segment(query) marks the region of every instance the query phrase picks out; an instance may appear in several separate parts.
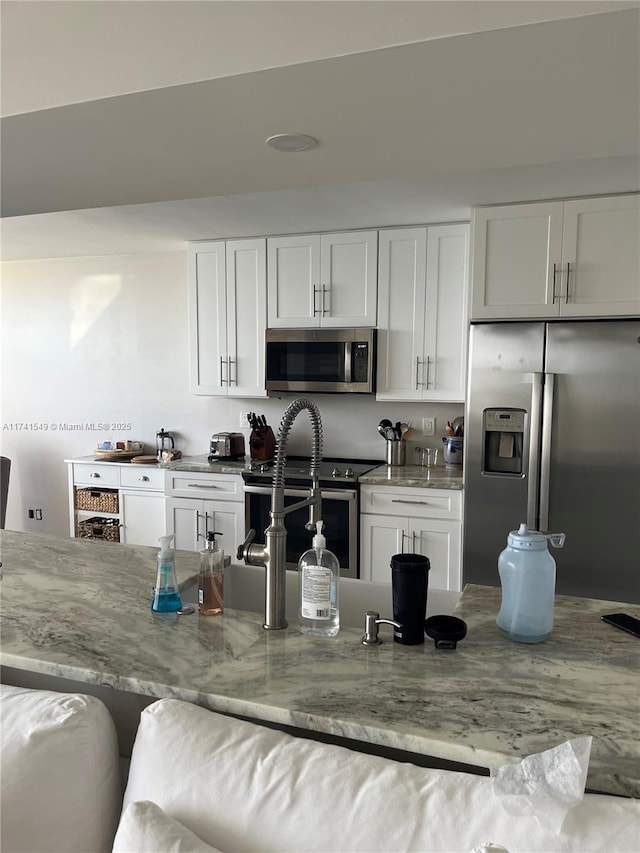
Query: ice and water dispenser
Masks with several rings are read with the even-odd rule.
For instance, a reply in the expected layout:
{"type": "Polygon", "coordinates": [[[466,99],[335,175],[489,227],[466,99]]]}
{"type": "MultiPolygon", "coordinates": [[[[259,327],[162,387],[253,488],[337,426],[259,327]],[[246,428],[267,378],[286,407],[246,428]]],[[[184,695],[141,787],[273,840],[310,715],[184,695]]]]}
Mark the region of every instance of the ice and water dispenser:
{"type": "Polygon", "coordinates": [[[524,452],[525,410],[512,408],[486,408],[483,413],[483,473],[490,474],[502,474],[524,476],[524,452]]]}

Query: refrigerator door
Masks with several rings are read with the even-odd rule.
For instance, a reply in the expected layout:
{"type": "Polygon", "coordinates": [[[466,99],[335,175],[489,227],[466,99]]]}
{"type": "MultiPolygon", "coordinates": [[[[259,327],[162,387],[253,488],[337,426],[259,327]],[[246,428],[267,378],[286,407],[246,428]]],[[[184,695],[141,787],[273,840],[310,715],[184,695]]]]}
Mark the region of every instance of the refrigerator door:
{"type": "Polygon", "coordinates": [[[534,529],[537,524],[537,507],[545,324],[537,323],[480,324],[471,326],[467,404],[465,420],[465,451],[464,455],[465,493],[463,571],[464,582],[498,585],[497,558],[506,545],[507,534],[525,521],[534,529]]]}
{"type": "Polygon", "coordinates": [[[545,409],[545,420],[550,421],[549,440],[543,447],[541,507],[548,503],[548,530],[566,533],[565,547],[554,554],[557,565],[557,593],[640,603],[640,320],[620,320],[549,324],[547,341],[546,372],[554,375],[552,410],[545,409]]]}

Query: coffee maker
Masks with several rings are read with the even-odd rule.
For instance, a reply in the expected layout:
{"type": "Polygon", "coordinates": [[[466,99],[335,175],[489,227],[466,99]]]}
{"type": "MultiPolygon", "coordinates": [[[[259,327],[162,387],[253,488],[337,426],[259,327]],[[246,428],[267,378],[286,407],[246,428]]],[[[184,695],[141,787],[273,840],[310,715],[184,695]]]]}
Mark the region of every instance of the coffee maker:
{"type": "Polygon", "coordinates": [[[173,450],[175,447],[175,442],[171,433],[164,430],[162,427],[161,430],[156,433],[156,454],[158,461],[162,461],[163,457],[162,458],[163,451],[173,450]]]}

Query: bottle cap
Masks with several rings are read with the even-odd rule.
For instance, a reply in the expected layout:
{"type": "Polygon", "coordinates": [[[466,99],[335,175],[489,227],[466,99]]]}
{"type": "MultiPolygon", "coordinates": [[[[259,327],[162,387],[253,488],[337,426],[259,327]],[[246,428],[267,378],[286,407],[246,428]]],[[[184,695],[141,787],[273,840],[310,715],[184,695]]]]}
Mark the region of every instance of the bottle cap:
{"type": "Polygon", "coordinates": [[[312,540],[312,547],[315,549],[326,549],[326,539],[322,532],[324,522],[320,519],[316,524],[317,533],[314,536],[312,540]]]}
{"type": "Polygon", "coordinates": [[[520,523],[518,531],[510,531],[507,539],[509,546],[521,550],[543,550],[547,549],[547,539],[555,547],[563,547],[565,538],[565,534],[556,534],[544,533],[529,529],[526,523],[520,523]]]}
{"type": "Polygon", "coordinates": [[[215,535],[224,535],[218,531],[207,531],[206,537],[205,548],[211,550],[218,550],[218,544],[215,539],[215,535]]]}

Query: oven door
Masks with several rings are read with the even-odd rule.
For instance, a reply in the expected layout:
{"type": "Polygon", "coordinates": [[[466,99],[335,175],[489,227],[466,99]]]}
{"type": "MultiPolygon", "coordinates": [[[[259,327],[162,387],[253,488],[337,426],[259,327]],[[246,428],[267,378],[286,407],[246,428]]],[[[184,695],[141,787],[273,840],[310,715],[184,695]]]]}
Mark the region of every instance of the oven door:
{"type": "MultiPolygon", "coordinates": [[[[341,576],[358,578],[358,512],[357,491],[349,489],[321,489],[323,532],[327,540],[327,546],[336,556],[340,564],[341,576]]],[[[307,506],[286,515],[284,520],[287,536],[286,568],[297,571],[300,556],[312,547],[313,533],[305,528],[309,518],[309,508],[307,506]]],[[[256,531],[256,542],[264,544],[264,530],[269,526],[272,490],[271,486],[245,485],[245,517],[247,530],[251,528],[256,531]]],[[[309,488],[285,488],[285,507],[309,497],[309,488]]]]}

